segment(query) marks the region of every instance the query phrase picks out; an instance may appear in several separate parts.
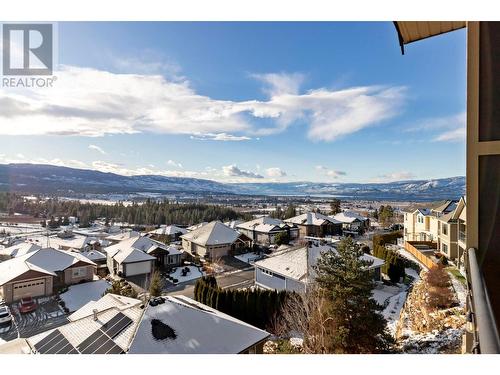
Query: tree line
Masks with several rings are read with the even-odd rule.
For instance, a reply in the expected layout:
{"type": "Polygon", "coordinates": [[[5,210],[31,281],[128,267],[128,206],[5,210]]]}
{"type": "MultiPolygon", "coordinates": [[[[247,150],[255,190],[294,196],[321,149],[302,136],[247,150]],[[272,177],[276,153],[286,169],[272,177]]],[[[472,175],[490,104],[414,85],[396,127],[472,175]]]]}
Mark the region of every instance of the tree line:
{"type": "Polygon", "coordinates": [[[183,204],[171,202],[165,199],[160,201],[149,199],[141,203],[135,202],[126,206],[122,201],[111,205],[83,202],[72,200],[63,200],[56,198],[52,198],[33,200],[28,200],[16,193],[2,192],[0,196],[0,211],[12,213],[16,212],[46,219],[54,217],[64,217],[73,216],[79,219],[80,226],[84,227],[97,218],[105,218],[109,221],[125,222],[138,225],[160,225],[167,224],[190,225],[204,221],[223,220],[234,220],[238,219],[247,220],[251,219],[250,215],[240,213],[229,207],[218,205],[213,205],[197,203],[189,203],[183,204]]]}

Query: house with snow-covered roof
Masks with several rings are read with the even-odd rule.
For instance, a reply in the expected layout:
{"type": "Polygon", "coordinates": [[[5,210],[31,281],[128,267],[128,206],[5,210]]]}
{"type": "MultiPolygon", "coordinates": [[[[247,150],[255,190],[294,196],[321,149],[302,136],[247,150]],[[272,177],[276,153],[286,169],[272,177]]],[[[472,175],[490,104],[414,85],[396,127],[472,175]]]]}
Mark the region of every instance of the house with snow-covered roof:
{"type": "Polygon", "coordinates": [[[290,240],[294,240],[298,238],[299,234],[299,229],[296,225],[287,223],[279,219],[268,217],[261,217],[256,219],[238,224],[236,227],[237,230],[252,239],[254,243],[266,245],[271,245],[275,243],[275,239],[278,234],[281,233],[287,234],[290,240]]]}
{"type": "Polygon", "coordinates": [[[145,309],[144,314],[130,346],[128,354],[255,354],[263,352],[263,344],[271,334],[267,332],[187,297],[180,296],[166,296],[156,305],[148,305],[145,309]]]}
{"type": "MultiPolygon", "coordinates": [[[[299,293],[303,293],[307,292],[308,284],[314,280],[315,276],[314,266],[323,252],[336,251],[334,244],[322,244],[313,242],[306,246],[300,246],[276,253],[264,259],[254,263],[255,271],[255,285],[262,288],[267,289],[294,291],[299,293]]],[[[381,276],[381,268],[385,261],[368,254],[364,254],[362,258],[370,263],[366,271],[370,272],[375,280],[379,280],[381,276]]]]}
{"type": "Polygon", "coordinates": [[[343,234],[360,234],[369,229],[370,224],[370,220],[366,217],[365,217],[354,211],[348,210],[336,214],[332,217],[342,223],[342,228],[343,234]]]}
{"type": "Polygon", "coordinates": [[[63,286],[74,284],[85,281],[91,281],[95,273],[96,264],[87,258],[78,253],[59,250],[51,248],[43,248],[9,260],[0,263],[0,296],[8,303],[18,300],[26,296],[36,297],[52,295],[54,290],[63,286]]]}
{"type": "Polygon", "coordinates": [[[288,224],[296,225],[299,229],[299,237],[302,238],[306,236],[319,237],[333,236],[342,234],[342,223],[332,217],[315,212],[309,212],[284,220],[288,224]]]}
{"type": "Polygon", "coordinates": [[[167,226],[161,226],[158,228],[147,233],[147,236],[156,240],[163,242],[171,242],[178,241],[181,235],[185,234],[189,231],[185,228],[183,228],[173,225],[169,225],[167,226]]]}
{"type": "Polygon", "coordinates": [[[252,239],[240,232],[227,226],[221,222],[217,221],[213,221],[189,232],[181,236],[183,249],[192,256],[199,256],[208,259],[216,259],[229,254],[233,250],[247,248],[252,246],[252,239]]]}
{"type": "Polygon", "coordinates": [[[110,246],[104,249],[107,255],[107,263],[110,273],[120,275],[124,277],[147,274],[152,273],[155,267],[171,267],[179,265],[181,262],[182,252],[174,246],[169,246],[145,236],[132,237],[110,246]]]}
{"type": "Polygon", "coordinates": [[[33,252],[42,248],[40,245],[30,242],[23,241],[25,242],[20,242],[8,247],[6,247],[0,250],[0,256],[7,258],[13,258],[27,254],[33,252]]]}

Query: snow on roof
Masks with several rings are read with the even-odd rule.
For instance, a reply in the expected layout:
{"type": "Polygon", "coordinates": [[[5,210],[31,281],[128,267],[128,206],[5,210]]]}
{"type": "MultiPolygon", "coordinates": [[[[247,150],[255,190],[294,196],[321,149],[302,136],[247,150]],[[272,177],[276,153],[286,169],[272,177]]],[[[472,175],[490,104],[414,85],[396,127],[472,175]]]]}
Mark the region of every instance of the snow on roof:
{"type": "Polygon", "coordinates": [[[274,230],[281,230],[289,226],[282,220],[269,217],[261,217],[256,219],[237,225],[237,229],[244,229],[252,231],[258,231],[256,232],[266,233],[270,232],[274,230]]]}
{"type": "Polygon", "coordinates": [[[347,210],[339,213],[333,216],[333,218],[343,223],[351,223],[357,220],[364,222],[368,219],[354,211],[347,210]]]}
{"type": "Polygon", "coordinates": [[[78,253],[61,250],[57,250],[53,248],[44,248],[30,254],[30,256],[27,260],[29,263],[51,272],[62,271],[71,266],[81,261],[90,265],[96,265],[94,262],[78,253]]]}
{"type": "Polygon", "coordinates": [[[193,230],[198,229],[207,224],[209,223],[207,222],[200,222],[202,223],[195,224],[187,228],[186,228],[188,232],[193,230]]]}
{"type": "Polygon", "coordinates": [[[129,353],[134,354],[237,354],[260,342],[268,337],[269,333],[218,311],[184,296],[167,296],[165,303],[154,306],[147,306],[140,324],[130,347],[129,353]],[[158,320],[167,325],[175,332],[176,338],[156,339],[152,334],[152,319],[158,320]]]}
{"type": "Polygon", "coordinates": [[[234,220],[230,221],[224,222],[225,225],[233,229],[235,229],[241,224],[245,222],[242,220],[234,220]]]}
{"type": "MultiPolygon", "coordinates": [[[[308,274],[313,274],[313,269],[322,253],[330,251],[337,252],[334,246],[327,244],[322,245],[318,244],[311,245],[284,251],[271,256],[265,259],[255,262],[255,267],[263,268],[289,278],[301,281],[306,281],[308,274]]],[[[371,263],[368,269],[378,268],[384,264],[384,260],[372,256],[368,254],[364,254],[361,258],[371,263]]]]}
{"type": "Polygon", "coordinates": [[[93,310],[103,311],[112,308],[116,308],[120,310],[120,311],[135,306],[139,306],[143,303],[140,300],[133,298],[118,295],[109,293],[96,301],[92,300],[88,302],[72,314],[68,316],[68,321],[75,321],[85,317],[93,315],[93,310]]]}
{"type": "Polygon", "coordinates": [[[77,253],[49,248],[44,248],[29,253],[0,263],[0,286],[11,280],[21,275],[30,270],[40,272],[49,275],[56,276],[55,271],[62,271],[71,266],[81,261],[90,265],[95,265],[95,263],[88,259],[77,253]]]}
{"type": "Polygon", "coordinates": [[[41,246],[28,242],[22,242],[9,247],[0,250],[0,255],[9,256],[14,258],[15,257],[21,256],[32,252],[41,249],[41,246]]]}
{"type": "Polygon", "coordinates": [[[107,236],[106,239],[110,241],[121,241],[132,238],[141,236],[140,235],[140,233],[136,231],[127,231],[113,235],[107,236]]]}
{"type": "MultiPolygon", "coordinates": [[[[75,347],[79,345],[85,340],[108,322],[120,312],[132,319],[132,323],[114,338],[113,341],[126,352],[129,346],[140,321],[143,310],[140,307],[140,300],[138,304],[129,304],[124,307],[119,301],[114,307],[109,299],[108,301],[112,306],[97,313],[98,319],[94,321],[93,314],[85,316],[79,319],[75,319],[67,324],[57,328],[66,339],[75,347]]],[[[50,330],[31,337],[27,339],[32,347],[55,330],[50,330]]],[[[95,303],[100,304],[100,299],[95,303]]],[[[75,314],[80,312],[78,310],[75,314]]]]}
{"type": "Polygon", "coordinates": [[[149,234],[166,235],[174,235],[178,233],[184,234],[188,232],[188,230],[184,228],[178,227],[174,225],[171,225],[167,226],[162,226],[159,228],[148,232],[149,234]]]}
{"type": "Polygon", "coordinates": [[[107,258],[105,254],[101,252],[94,250],[89,250],[91,251],[86,251],[79,253],[83,256],[93,261],[105,260],[107,258]]]}
{"type": "Polygon", "coordinates": [[[65,302],[65,306],[71,311],[76,311],[89,302],[100,298],[110,286],[110,283],[105,280],[96,280],[98,281],[93,281],[75,285],[71,285],[66,292],[60,294],[61,299],[65,302]]]}
{"type": "Polygon", "coordinates": [[[225,225],[221,222],[217,221],[213,221],[201,227],[181,236],[182,238],[195,243],[202,246],[211,245],[231,244],[235,242],[241,234],[239,232],[225,225]]]}
{"type": "Polygon", "coordinates": [[[285,220],[285,222],[300,225],[310,225],[319,226],[324,224],[328,222],[335,224],[340,224],[341,222],[331,217],[324,215],[320,213],[312,212],[308,212],[285,220]]]}
{"type": "Polygon", "coordinates": [[[156,259],[148,254],[159,248],[169,252],[169,254],[181,254],[176,248],[168,246],[160,242],[144,236],[132,237],[110,246],[104,249],[108,255],[120,263],[122,263],[152,260],[156,259]]]}

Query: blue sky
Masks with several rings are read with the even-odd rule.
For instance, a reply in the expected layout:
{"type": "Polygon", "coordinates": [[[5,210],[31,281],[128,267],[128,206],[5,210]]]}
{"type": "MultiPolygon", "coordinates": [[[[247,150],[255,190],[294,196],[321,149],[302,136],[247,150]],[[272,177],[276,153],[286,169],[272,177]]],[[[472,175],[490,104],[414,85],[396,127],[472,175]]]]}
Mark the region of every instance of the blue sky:
{"type": "Polygon", "coordinates": [[[388,22],[357,23],[343,22],[321,23],[172,23],[58,23],[58,57],[60,68],[55,74],[58,78],[53,89],[0,89],[0,99],[8,110],[0,115],[0,132],[4,141],[0,155],[0,162],[37,162],[96,169],[124,174],[157,174],[206,178],[230,182],[303,181],[348,182],[367,182],[448,177],[465,174],[465,31],[461,30],[406,46],[406,55],[402,56],[393,24],[388,22]]]}

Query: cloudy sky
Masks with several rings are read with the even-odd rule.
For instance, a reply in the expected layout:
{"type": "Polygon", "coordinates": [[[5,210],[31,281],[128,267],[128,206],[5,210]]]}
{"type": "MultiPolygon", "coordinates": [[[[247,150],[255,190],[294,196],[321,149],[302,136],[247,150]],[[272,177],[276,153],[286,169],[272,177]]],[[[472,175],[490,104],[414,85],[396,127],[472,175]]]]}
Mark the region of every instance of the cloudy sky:
{"type": "Polygon", "coordinates": [[[465,174],[465,34],[463,30],[409,45],[405,56],[401,55],[394,26],[390,23],[305,23],[59,23],[58,28],[58,67],[54,87],[43,89],[0,89],[0,163],[23,162],[46,163],[126,174],[155,174],[204,178],[228,182],[307,181],[342,182],[369,182],[458,176],[465,174]]]}

